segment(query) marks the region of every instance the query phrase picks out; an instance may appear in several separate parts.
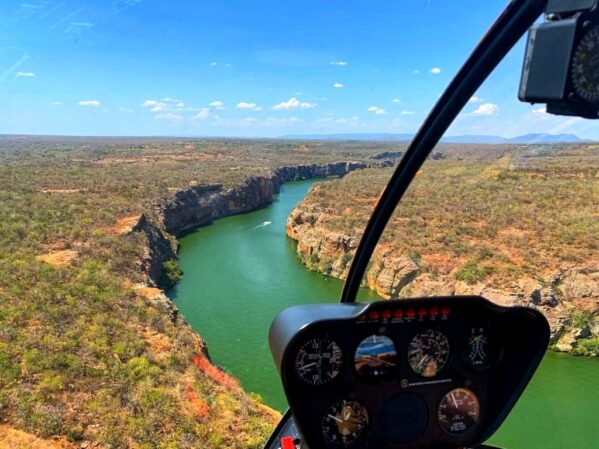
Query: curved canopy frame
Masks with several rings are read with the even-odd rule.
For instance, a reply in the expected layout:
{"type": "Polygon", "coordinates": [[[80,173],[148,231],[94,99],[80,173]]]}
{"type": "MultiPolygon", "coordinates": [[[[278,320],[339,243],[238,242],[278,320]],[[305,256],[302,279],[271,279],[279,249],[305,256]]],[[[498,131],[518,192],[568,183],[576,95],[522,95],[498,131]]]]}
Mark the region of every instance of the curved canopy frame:
{"type": "Polygon", "coordinates": [[[362,279],[375,248],[393,212],[419,170],[435,146],[469,100],[497,66],[545,9],[548,0],[512,0],[481,40],[447,88],[427,117],[412,141],[382,194],[370,218],[355,254],[342,293],[340,302],[345,303],[355,302],[362,279]]]}

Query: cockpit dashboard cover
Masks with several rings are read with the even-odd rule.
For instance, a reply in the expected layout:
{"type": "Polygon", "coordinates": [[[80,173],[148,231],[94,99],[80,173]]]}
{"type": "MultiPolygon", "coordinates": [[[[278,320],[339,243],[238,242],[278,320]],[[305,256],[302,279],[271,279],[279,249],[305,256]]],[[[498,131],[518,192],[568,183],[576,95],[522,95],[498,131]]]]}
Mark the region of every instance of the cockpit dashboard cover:
{"type": "Polygon", "coordinates": [[[489,438],[505,419],[531,378],[542,358],[549,339],[549,324],[539,311],[525,307],[502,307],[478,296],[405,299],[361,304],[322,304],[295,306],[283,311],[272,323],[269,339],[272,354],[281,375],[289,406],[303,440],[309,448],[451,448],[476,446],[489,438]]]}

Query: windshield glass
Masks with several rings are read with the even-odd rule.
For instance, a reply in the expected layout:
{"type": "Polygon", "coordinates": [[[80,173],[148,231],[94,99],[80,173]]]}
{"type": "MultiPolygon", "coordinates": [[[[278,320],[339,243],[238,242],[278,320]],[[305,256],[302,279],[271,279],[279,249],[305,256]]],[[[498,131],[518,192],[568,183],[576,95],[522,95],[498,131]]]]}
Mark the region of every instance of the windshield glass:
{"type": "MultiPolygon", "coordinates": [[[[261,448],[288,406],[269,348],[268,329],[275,316],[291,305],[337,302],[366,222],[408,143],[459,67],[507,2],[498,0],[376,2],[168,2],[164,0],[46,1],[0,3],[0,100],[0,331],[0,447],[193,448],[261,448]]],[[[502,305],[523,305],[541,309],[551,324],[551,348],[521,401],[491,442],[507,449],[592,447],[599,438],[596,426],[599,341],[599,214],[599,128],[593,120],[554,116],[516,99],[526,41],[521,40],[470,101],[424,165],[388,225],[365,274],[358,301],[475,293],[502,305]]]]}

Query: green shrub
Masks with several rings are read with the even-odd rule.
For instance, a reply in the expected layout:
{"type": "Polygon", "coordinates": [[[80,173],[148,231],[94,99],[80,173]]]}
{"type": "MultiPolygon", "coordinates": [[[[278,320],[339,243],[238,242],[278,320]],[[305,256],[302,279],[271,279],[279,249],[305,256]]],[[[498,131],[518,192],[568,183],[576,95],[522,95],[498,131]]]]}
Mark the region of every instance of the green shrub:
{"type": "Polygon", "coordinates": [[[593,316],[591,312],[579,311],[573,311],[570,316],[571,325],[575,328],[580,329],[587,327],[591,327],[593,323],[593,316]]]}
{"type": "Polygon", "coordinates": [[[182,277],[183,273],[178,264],[176,260],[170,259],[163,263],[163,272],[160,281],[161,286],[166,289],[173,287],[182,277]]]}
{"type": "Polygon", "coordinates": [[[574,355],[592,357],[599,357],[599,337],[594,337],[594,338],[579,340],[574,348],[572,349],[571,354],[574,355]]]}
{"type": "Polygon", "coordinates": [[[496,270],[491,266],[482,266],[475,260],[471,260],[464,265],[455,275],[456,279],[463,281],[471,285],[475,284],[482,281],[496,270]]]}

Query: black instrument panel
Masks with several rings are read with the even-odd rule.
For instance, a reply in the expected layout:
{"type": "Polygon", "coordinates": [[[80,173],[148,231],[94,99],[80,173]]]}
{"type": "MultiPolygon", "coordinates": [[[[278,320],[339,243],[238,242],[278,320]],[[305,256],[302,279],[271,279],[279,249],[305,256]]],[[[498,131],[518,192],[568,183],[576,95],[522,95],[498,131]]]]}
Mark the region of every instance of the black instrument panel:
{"type": "Polygon", "coordinates": [[[536,310],[521,307],[507,308],[498,306],[480,297],[445,297],[410,299],[362,304],[336,304],[297,306],[286,310],[274,320],[270,333],[271,350],[281,374],[288,401],[303,440],[311,448],[453,448],[479,444],[491,435],[502,422],[532,376],[547,346],[549,329],[546,319],[536,310]]]}

